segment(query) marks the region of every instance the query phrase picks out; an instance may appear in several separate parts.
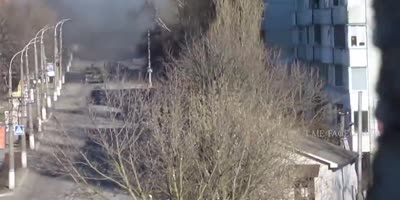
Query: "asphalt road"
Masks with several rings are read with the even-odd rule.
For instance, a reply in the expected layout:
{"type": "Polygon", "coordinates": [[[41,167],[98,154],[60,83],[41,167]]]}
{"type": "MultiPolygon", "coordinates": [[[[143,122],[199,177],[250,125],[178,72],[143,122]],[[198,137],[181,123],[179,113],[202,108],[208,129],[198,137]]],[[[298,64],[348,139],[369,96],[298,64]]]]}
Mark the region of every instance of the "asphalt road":
{"type": "MultiPolygon", "coordinates": [[[[110,127],[120,125],[114,122],[108,123],[107,118],[98,117],[94,119],[89,117],[88,116],[88,107],[87,98],[93,86],[83,83],[84,77],[82,73],[88,62],[74,61],[71,71],[66,77],[66,83],[63,88],[61,95],[51,110],[52,118],[44,124],[44,130],[43,135],[39,136],[40,144],[37,151],[29,152],[28,158],[29,172],[21,186],[16,189],[14,195],[1,198],[8,200],[64,200],[99,199],[95,197],[91,198],[83,196],[76,184],[65,176],[56,173],[59,167],[54,158],[53,154],[57,145],[66,145],[70,142],[77,147],[85,146],[84,129],[92,126],[95,119],[97,125],[100,124],[110,127]],[[70,139],[68,142],[61,136],[66,133],[70,139]]],[[[126,197],[110,193],[108,199],[126,199],[126,197]]]]}

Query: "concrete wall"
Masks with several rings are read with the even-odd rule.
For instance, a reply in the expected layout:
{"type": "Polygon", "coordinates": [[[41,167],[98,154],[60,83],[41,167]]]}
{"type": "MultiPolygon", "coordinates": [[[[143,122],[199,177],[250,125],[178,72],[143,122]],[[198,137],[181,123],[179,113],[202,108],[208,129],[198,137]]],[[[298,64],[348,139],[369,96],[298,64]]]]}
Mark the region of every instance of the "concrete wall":
{"type": "Polygon", "coordinates": [[[329,169],[327,164],[324,164],[312,159],[300,155],[296,155],[292,158],[294,158],[296,164],[316,164],[320,166],[319,176],[313,180],[315,180],[315,200],[355,200],[355,196],[357,189],[357,177],[354,164],[352,165],[348,165],[340,169],[334,171],[329,169]]]}

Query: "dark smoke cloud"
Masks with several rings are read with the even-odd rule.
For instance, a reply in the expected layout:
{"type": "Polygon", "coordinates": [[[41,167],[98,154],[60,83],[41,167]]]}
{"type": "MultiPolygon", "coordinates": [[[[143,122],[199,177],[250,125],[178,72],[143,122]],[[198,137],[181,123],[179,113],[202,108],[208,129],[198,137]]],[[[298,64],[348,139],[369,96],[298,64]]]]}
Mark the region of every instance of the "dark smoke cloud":
{"type": "MultiPolygon", "coordinates": [[[[155,11],[152,7],[146,4],[145,0],[49,0],[51,5],[56,9],[59,14],[59,18],[72,18],[73,20],[64,26],[65,39],[70,46],[74,46],[81,56],[86,57],[100,59],[123,59],[138,55],[137,47],[146,41],[146,36],[147,30],[156,27],[154,20],[155,11]]],[[[161,15],[167,22],[171,22],[173,15],[171,11],[171,5],[168,0],[157,0],[156,5],[161,15]]]]}

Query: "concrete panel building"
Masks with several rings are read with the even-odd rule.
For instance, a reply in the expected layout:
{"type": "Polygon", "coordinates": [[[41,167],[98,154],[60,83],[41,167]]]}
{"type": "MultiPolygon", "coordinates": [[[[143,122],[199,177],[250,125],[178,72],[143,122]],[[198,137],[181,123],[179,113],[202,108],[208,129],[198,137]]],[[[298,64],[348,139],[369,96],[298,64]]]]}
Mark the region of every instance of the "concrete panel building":
{"type": "Polygon", "coordinates": [[[328,94],[336,107],[350,111],[349,121],[353,123],[352,128],[351,147],[355,152],[357,150],[358,114],[358,92],[362,90],[362,131],[363,135],[362,146],[363,152],[369,152],[378,134],[377,122],[374,116],[374,112],[377,101],[377,96],[375,90],[379,71],[380,57],[379,52],[373,43],[373,15],[371,6],[372,0],[266,0],[265,26],[267,43],[281,47],[287,59],[298,60],[318,66],[321,78],[325,80],[328,94]],[[291,19],[291,25],[289,25],[289,19],[291,19]],[[289,39],[289,32],[292,37],[289,39]]]}

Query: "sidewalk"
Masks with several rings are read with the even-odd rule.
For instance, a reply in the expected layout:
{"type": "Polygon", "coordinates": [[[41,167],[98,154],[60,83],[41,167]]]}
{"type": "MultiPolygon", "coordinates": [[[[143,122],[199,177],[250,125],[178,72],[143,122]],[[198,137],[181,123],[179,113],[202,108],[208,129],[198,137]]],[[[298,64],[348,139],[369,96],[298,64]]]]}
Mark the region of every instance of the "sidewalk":
{"type": "MultiPolygon", "coordinates": [[[[77,200],[100,199],[92,195],[90,197],[82,196],[85,193],[65,174],[59,173],[61,167],[54,157],[54,153],[57,152],[57,145],[68,146],[69,142],[72,142],[75,147],[80,148],[85,145],[85,127],[92,122],[85,111],[88,107],[87,98],[94,86],[87,84],[83,84],[84,77],[82,73],[86,67],[86,63],[81,61],[74,61],[74,65],[66,78],[66,83],[62,89],[61,95],[48,112],[49,116],[49,120],[43,124],[43,131],[40,135],[36,135],[36,151],[28,151],[28,161],[29,173],[26,173],[25,177],[22,177],[18,174],[24,174],[17,171],[17,176],[21,177],[23,181],[17,182],[17,186],[12,195],[0,198],[1,200],[77,200]],[[64,131],[69,135],[72,141],[65,141],[60,132],[64,131]]],[[[120,194],[116,194],[111,191],[106,193],[108,199],[122,200],[129,199],[120,194]]],[[[8,183],[8,169],[0,170],[0,182],[8,183]],[[1,178],[1,172],[5,173],[5,178],[1,178]],[[1,180],[7,180],[6,182],[1,180]]],[[[0,184],[0,193],[2,192],[1,188],[6,188],[0,184]]],[[[100,123],[106,123],[101,120],[100,123]]]]}
{"type": "MultiPolygon", "coordinates": [[[[84,88],[81,83],[78,68],[78,71],[73,71],[69,74],[68,79],[74,79],[67,81],[63,88],[61,95],[56,102],[52,102],[52,106],[48,111],[48,121],[43,123],[44,131],[38,135],[36,135],[36,151],[28,151],[28,166],[29,170],[17,170],[16,175],[17,180],[16,185],[16,189],[12,192],[8,192],[8,168],[0,168],[0,199],[11,200],[62,200],[81,199],[79,196],[79,190],[74,182],[70,180],[64,175],[55,175],[51,173],[57,164],[53,162],[52,154],[51,153],[56,151],[50,143],[51,143],[58,139],[57,136],[52,129],[58,131],[53,116],[58,109],[66,109],[77,106],[75,103],[81,104],[85,102],[81,102],[84,98],[81,92],[84,88]],[[75,84],[71,82],[76,82],[75,84]]],[[[3,166],[8,166],[8,159],[6,158],[3,166]]],[[[20,158],[16,158],[16,167],[18,161],[20,166],[21,160],[20,158]]],[[[83,105],[78,105],[81,110],[83,105]]],[[[73,118],[73,116],[69,116],[68,118],[73,118]]]]}
{"type": "MultiPolygon", "coordinates": [[[[8,153],[5,153],[4,157],[4,161],[1,165],[0,170],[0,197],[9,196],[13,194],[13,191],[9,190],[8,186],[9,168],[9,157],[8,153]]],[[[24,169],[22,168],[21,159],[21,152],[19,152],[21,151],[15,152],[15,159],[16,179],[16,187],[21,186],[24,181],[29,173],[29,169],[24,169]]]]}

